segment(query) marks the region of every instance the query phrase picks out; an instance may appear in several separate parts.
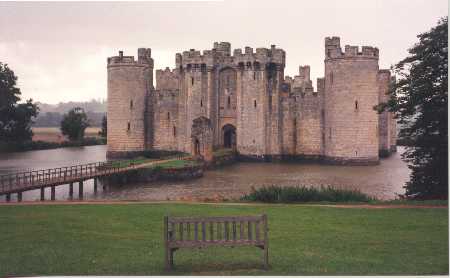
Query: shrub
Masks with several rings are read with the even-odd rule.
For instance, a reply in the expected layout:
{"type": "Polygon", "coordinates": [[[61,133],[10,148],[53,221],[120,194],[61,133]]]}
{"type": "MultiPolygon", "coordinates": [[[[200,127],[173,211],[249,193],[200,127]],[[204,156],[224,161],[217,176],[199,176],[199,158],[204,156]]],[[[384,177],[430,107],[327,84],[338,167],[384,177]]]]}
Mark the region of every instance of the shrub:
{"type": "Polygon", "coordinates": [[[374,200],[374,199],[363,193],[357,190],[339,189],[329,186],[326,187],[322,186],[320,188],[301,186],[287,186],[285,187],[272,185],[254,190],[253,187],[251,192],[241,197],[241,200],[248,201],[255,201],[271,203],[287,203],[310,202],[319,202],[323,201],[330,202],[368,202],[374,200]]]}

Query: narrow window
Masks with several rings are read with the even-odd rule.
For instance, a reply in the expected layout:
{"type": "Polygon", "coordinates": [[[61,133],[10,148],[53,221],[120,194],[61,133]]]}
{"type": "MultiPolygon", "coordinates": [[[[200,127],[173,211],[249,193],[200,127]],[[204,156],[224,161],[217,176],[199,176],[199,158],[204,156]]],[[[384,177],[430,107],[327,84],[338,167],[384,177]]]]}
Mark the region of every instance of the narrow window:
{"type": "Polygon", "coordinates": [[[201,98],[200,106],[203,107],[203,102],[201,98]]]}
{"type": "Polygon", "coordinates": [[[358,110],[358,101],[355,101],[355,110],[358,110]]]}
{"type": "Polygon", "coordinates": [[[133,100],[130,100],[130,109],[133,109],[133,100]]]}
{"type": "Polygon", "coordinates": [[[130,131],[131,125],[130,127],[130,122],[128,122],[127,125],[127,131],[130,131]]]}
{"type": "Polygon", "coordinates": [[[194,79],[195,78],[191,77],[191,84],[194,85],[194,79]]]}
{"type": "Polygon", "coordinates": [[[231,101],[230,96],[228,96],[227,101],[227,108],[230,108],[231,101]]]}
{"type": "Polygon", "coordinates": [[[256,72],[254,70],[253,75],[253,80],[256,80],[256,72]]]}
{"type": "Polygon", "coordinates": [[[167,112],[167,120],[170,120],[170,112],[167,112]]]}
{"type": "Polygon", "coordinates": [[[330,84],[333,84],[333,72],[330,72],[330,84]]]}
{"type": "Polygon", "coordinates": [[[255,99],[254,101],[254,108],[256,108],[257,107],[257,103],[255,99]]]}
{"type": "Polygon", "coordinates": [[[176,137],[176,128],[177,127],[173,126],[173,136],[176,137]]]}

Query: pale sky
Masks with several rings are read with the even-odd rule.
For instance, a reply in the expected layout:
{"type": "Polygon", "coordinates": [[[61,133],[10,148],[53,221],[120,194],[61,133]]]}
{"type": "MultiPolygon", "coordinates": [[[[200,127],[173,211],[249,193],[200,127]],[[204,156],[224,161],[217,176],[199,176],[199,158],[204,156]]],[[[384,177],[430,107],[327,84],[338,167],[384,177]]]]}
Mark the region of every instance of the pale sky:
{"type": "Polygon", "coordinates": [[[119,50],[124,50],[124,55],[137,55],[137,47],[152,47],[152,55],[155,61],[155,69],[175,66],[175,53],[193,48],[201,50],[211,49],[214,41],[229,41],[233,49],[246,47],[269,47],[273,43],[287,51],[285,75],[297,75],[299,65],[310,65],[313,85],[317,77],[323,76],[324,40],[326,36],[341,36],[341,44],[377,46],[380,50],[380,68],[388,68],[406,56],[408,50],[417,40],[416,36],[434,26],[441,17],[448,15],[448,0],[319,0],[265,1],[225,0],[220,2],[122,2],[72,3],[0,2],[0,61],[9,64],[19,78],[19,84],[24,98],[32,98],[37,101],[52,103],[106,98],[106,58],[117,54],[119,50]]]}

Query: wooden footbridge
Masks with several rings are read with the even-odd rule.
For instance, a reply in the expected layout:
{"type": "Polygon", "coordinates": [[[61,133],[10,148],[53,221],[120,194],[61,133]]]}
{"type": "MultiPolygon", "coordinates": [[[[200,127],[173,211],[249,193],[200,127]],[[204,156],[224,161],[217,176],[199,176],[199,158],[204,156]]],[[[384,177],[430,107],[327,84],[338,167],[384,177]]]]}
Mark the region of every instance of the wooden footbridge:
{"type": "Polygon", "coordinates": [[[73,184],[78,182],[79,190],[79,199],[83,199],[83,181],[94,179],[94,193],[97,194],[98,178],[108,176],[119,173],[127,172],[134,169],[152,166],[173,160],[187,158],[181,157],[173,157],[169,159],[150,161],[145,163],[137,164],[127,161],[120,161],[100,162],[64,167],[15,173],[0,176],[0,196],[5,194],[7,203],[11,200],[11,194],[17,194],[17,200],[22,202],[22,193],[31,190],[40,189],[40,199],[45,201],[45,188],[51,187],[51,200],[55,200],[55,187],[60,185],[69,184],[69,198],[73,200],[73,184]]]}

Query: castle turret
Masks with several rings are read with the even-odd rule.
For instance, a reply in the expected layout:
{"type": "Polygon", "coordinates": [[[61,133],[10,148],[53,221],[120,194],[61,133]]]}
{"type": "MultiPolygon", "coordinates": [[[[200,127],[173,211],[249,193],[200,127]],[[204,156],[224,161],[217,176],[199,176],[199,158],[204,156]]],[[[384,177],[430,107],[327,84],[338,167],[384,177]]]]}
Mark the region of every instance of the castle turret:
{"type": "Polygon", "coordinates": [[[107,61],[107,69],[108,75],[107,88],[108,98],[107,139],[108,143],[107,156],[111,158],[118,157],[124,157],[141,152],[151,147],[151,139],[149,135],[151,128],[147,124],[152,122],[145,120],[151,107],[148,106],[148,98],[153,88],[153,60],[151,57],[151,49],[140,48],[138,51],[138,58],[137,62],[133,56],[124,56],[123,51],[119,51],[119,56],[110,57],[107,61]]]}
{"type": "Polygon", "coordinates": [[[325,38],[325,96],[324,107],[325,115],[324,128],[325,150],[324,154],[326,160],[338,163],[371,164],[379,162],[378,152],[379,144],[378,113],[372,108],[379,103],[378,68],[378,48],[363,46],[360,52],[357,46],[344,46],[346,51],[342,52],[339,37],[325,38]]]}

